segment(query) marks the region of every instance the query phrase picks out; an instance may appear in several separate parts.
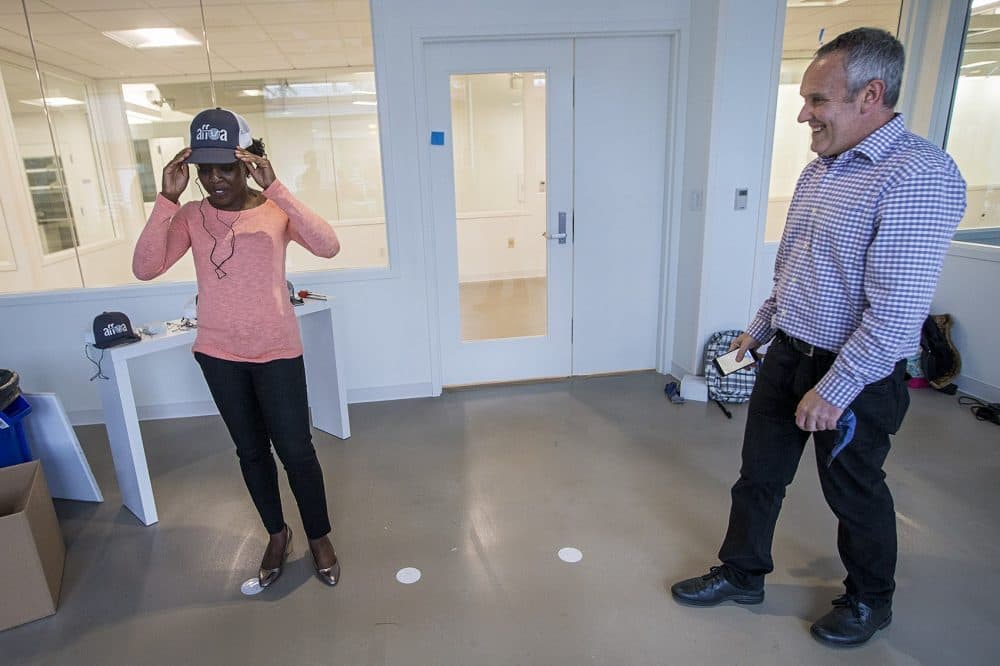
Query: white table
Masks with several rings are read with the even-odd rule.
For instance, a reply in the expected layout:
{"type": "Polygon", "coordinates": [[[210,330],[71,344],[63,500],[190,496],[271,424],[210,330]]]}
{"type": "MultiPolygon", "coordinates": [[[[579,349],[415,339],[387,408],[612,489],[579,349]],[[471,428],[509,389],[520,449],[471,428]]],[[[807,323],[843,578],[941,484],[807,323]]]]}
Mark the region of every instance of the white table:
{"type": "MultiPolygon", "coordinates": [[[[141,341],[105,350],[102,368],[108,379],[98,381],[108,435],[116,473],[124,504],[147,526],[156,523],[158,519],[135,403],[129,360],[173,348],[193,345],[196,330],[145,337],[141,341]]],[[[346,392],[342,378],[343,364],[336,349],[330,305],[324,301],[307,300],[305,304],[294,307],[299,323],[304,351],[304,359],[313,427],[342,439],[350,437],[346,392]]]]}

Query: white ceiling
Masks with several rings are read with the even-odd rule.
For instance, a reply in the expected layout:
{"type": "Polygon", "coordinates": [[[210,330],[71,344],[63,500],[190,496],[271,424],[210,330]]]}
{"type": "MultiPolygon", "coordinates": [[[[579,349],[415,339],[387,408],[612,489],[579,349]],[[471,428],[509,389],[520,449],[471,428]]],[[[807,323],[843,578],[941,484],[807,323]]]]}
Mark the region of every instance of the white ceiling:
{"type": "MultiPolygon", "coordinates": [[[[212,59],[212,71],[216,74],[321,68],[372,66],[372,46],[368,0],[204,0],[204,10],[212,59]]],[[[28,17],[39,60],[95,79],[114,78],[168,77],[209,71],[203,46],[133,50],[104,36],[102,31],[144,28],[181,27],[202,40],[202,15],[198,0],[28,0],[28,17]]],[[[0,0],[0,47],[28,56],[32,54],[21,0],[0,0]]]]}
{"type": "MultiPolygon", "coordinates": [[[[368,0],[203,0],[213,72],[217,80],[240,78],[239,74],[275,72],[278,77],[288,77],[298,70],[372,66],[373,54],[368,0]]],[[[27,0],[28,16],[39,60],[94,79],[177,80],[192,74],[207,80],[208,66],[204,46],[133,50],[104,36],[102,31],[157,27],[179,27],[202,39],[202,8],[197,0],[27,0]]],[[[842,32],[861,25],[879,27],[897,33],[901,0],[788,0],[783,57],[809,59],[822,42],[842,32]],[[827,5],[796,6],[825,1],[827,5]]],[[[1000,15],[974,15],[965,63],[1000,59],[1000,15]]],[[[32,56],[21,0],[0,0],[0,47],[28,57],[32,56]]],[[[962,70],[966,74],[984,74],[996,64],[962,70]]],[[[985,3],[990,13],[1000,2],[985,3]]]]}

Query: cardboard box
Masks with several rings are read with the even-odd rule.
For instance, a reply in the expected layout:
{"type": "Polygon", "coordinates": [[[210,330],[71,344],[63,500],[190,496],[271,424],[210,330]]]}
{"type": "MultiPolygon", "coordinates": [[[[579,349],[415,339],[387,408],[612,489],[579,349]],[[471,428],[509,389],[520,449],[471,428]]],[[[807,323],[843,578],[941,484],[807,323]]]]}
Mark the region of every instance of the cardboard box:
{"type": "Polygon", "coordinates": [[[65,547],[53,504],[41,466],[37,460],[0,469],[0,588],[3,598],[0,608],[0,630],[15,626],[54,614],[58,604],[65,558],[65,547]]]}

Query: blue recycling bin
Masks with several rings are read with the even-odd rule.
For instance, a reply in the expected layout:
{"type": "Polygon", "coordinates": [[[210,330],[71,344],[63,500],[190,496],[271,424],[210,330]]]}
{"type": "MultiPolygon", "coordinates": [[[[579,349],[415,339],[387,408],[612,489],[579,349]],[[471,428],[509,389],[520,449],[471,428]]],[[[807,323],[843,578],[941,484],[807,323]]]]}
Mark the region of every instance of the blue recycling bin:
{"type": "Polygon", "coordinates": [[[22,419],[32,411],[30,405],[22,395],[18,395],[12,403],[0,411],[0,468],[24,463],[33,460],[23,426],[22,419]]]}

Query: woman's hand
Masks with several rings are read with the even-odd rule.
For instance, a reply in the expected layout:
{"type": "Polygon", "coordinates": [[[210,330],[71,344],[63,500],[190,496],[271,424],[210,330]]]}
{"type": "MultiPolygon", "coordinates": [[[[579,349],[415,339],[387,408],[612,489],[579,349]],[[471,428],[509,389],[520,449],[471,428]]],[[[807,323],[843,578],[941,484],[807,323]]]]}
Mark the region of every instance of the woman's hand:
{"type": "Polygon", "coordinates": [[[163,169],[162,184],[161,194],[166,198],[174,203],[178,203],[180,196],[186,188],[189,180],[189,168],[185,161],[192,151],[190,147],[186,147],[175,156],[163,169]]]}
{"type": "Polygon", "coordinates": [[[238,147],[235,152],[237,158],[245,164],[250,175],[257,184],[264,190],[268,187],[275,181],[276,176],[268,159],[249,152],[238,147]]]}

